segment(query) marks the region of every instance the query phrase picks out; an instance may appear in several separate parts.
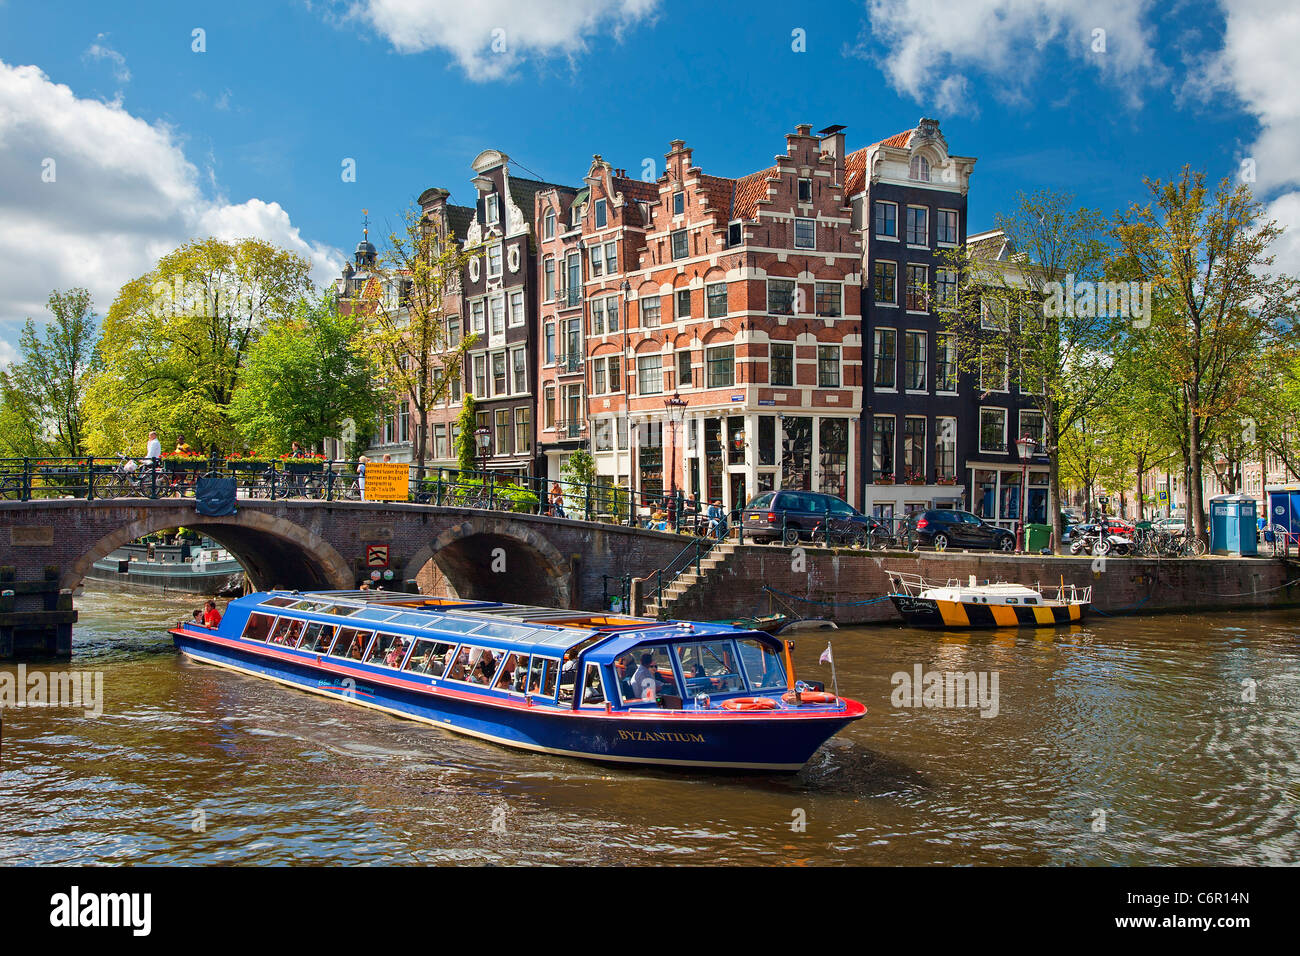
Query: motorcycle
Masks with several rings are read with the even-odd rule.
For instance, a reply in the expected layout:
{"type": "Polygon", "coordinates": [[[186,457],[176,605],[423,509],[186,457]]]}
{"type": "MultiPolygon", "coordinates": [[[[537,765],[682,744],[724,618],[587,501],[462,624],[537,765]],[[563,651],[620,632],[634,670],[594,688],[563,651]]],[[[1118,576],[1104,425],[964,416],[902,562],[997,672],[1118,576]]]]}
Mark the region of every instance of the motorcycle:
{"type": "Polygon", "coordinates": [[[1096,556],[1115,555],[1128,555],[1134,551],[1134,543],[1132,539],[1117,532],[1116,528],[1104,521],[1098,523],[1077,525],[1070,531],[1070,554],[1090,553],[1096,556]]]}

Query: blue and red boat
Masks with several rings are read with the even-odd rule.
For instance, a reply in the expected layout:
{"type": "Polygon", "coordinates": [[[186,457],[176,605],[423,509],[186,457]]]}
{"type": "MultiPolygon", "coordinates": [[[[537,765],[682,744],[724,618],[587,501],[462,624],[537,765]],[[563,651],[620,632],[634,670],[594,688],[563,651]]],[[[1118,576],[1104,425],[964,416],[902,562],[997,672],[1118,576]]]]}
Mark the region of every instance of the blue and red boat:
{"type": "Polygon", "coordinates": [[[218,629],[182,621],[171,632],[178,649],[191,658],[512,747],[608,762],[679,767],[782,771],[799,770],[823,742],[866,712],[863,704],[827,693],[818,682],[796,682],[788,644],[766,633],[722,624],[671,622],[568,610],[380,592],[259,592],[231,601],[218,629]]]}

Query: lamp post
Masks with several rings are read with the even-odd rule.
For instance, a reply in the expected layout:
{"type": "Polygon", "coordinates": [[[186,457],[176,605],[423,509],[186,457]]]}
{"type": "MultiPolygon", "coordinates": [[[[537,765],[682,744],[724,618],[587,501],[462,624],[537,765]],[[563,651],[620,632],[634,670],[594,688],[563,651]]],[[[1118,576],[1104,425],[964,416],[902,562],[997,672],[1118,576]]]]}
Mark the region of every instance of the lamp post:
{"type": "Polygon", "coordinates": [[[486,427],[481,427],[475,431],[475,441],[479,452],[480,466],[480,476],[486,486],[486,463],[491,440],[491,431],[486,427]]]}
{"type": "Polygon", "coordinates": [[[1020,512],[1017,532],[1016,545],[1017,552],[1023,552],[1026,541],[1025,532],[1025,523],[1027,511],[1027,467],[1034,450],[1036,443],[1030,436],[1024,435],[1015,443],[1022,466],[1022,479],[1020,489],[1020,512]]]}
{"type": "Polygon", "coordinates": [[[633,490],[633,465],[631,451],[630,410],[630,396],[629,381],[631,373],[628,351],[628,298],[630,291],[630,282],[625,278],[621,284],[623,320],[622,325],[622,369],[625,430],[624,435],[628,466],[627,482],[628,494],[628,517],[627,522],[629,527],[635,526],[635,517],[636,511],[633,490]]]}
{"type": "Polygon", "coordinates": [[[674,531],[678,530],[680,518],[677,499],[676,474],[676,436],[678,426],[682,420],[688,402],[680,397],[679,393],[675,390],[671,398],[665,399],[664,403],[671,430],[671,438],[669,462],[670,486],[670,498],[672,502],[673,526],[674,531]]]}

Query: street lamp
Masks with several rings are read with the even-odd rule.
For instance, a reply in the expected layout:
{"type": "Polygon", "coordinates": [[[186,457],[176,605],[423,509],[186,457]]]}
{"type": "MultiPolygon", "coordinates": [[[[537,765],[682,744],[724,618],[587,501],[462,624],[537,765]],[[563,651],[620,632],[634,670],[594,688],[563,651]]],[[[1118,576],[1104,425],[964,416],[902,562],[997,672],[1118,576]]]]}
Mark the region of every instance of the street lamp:
{"type": "Polygon", "coordinates": [[[679,513],[679,504],[677,500],[676,473],[676,436],[678,426],[682,420],[687,403],[675,389],[671,398],[664,400],[665,409],[671,428],[671,441],[669,462],[670,484],[670,498],[672,502],[673,526],[674,531],[678,530],[680,518],[679,513]]]}
{"type": "Polygon", "coordinates": [[[1022,465],[1022,479],[1020,489],[1020,513],[1017,532],[1016,548],[1017,552],[1022,552],[1026,543],[1024,529],[1027,511],[1027,468],[1037,443],[1030,436],[1025,435],[1016,441],[1016,449],[1022,465]]]}
{"type": "Polygon", "coordinates": [[[481,427],[475,431],[475,440],[479,452],[480,464],[480,477],[486,484],[486,462],[491,441],[491,431],[486,427],[481,427]]]}

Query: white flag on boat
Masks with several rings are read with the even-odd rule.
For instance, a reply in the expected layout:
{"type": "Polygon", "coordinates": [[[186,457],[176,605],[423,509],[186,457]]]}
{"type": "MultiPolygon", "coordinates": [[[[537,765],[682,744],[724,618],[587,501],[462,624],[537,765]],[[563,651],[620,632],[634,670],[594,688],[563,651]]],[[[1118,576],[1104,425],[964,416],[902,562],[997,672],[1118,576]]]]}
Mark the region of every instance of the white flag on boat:
{"type": "Polygon", "coordinates": [[[833,665],[834,664],[831,645],[828,641],[827,647],[821,655],[819,659],[819,664],[825,664],[829,663],[833,665]]]}

